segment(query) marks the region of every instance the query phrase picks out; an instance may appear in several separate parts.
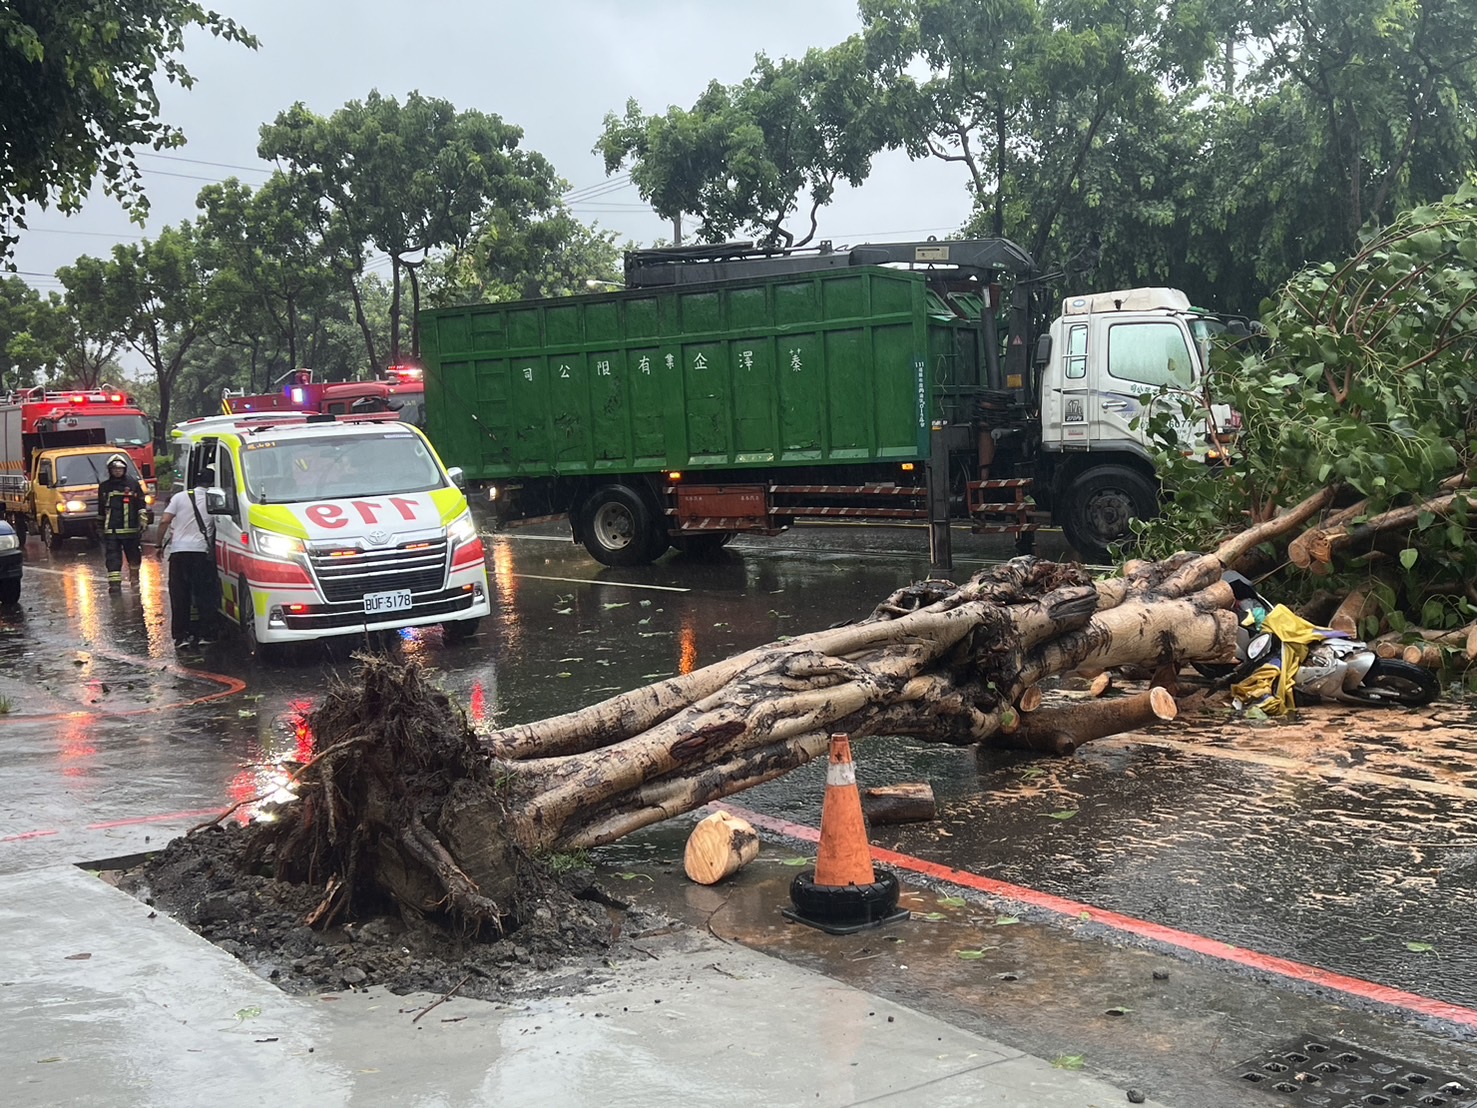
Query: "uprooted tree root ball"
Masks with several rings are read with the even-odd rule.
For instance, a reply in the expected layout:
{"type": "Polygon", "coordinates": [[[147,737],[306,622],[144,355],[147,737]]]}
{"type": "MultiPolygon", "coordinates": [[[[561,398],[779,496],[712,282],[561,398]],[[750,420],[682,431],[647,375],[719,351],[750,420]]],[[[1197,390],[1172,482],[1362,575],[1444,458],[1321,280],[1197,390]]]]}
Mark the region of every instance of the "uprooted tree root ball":
{"type": "Polygon", "coordinates": [[[270,820],[245,826],[218,820],[174,841],[156,856],[119,876],[118,885],[162,909],[291,992],[383,985],[396,992],[437,991],[490,999],[516,992],[545,994],[583,987],[604,963],[627,956],[631,939],[675,929],[671,921],[631,910],[596,887],[588,869],[558,874],[507,837],[508,817],[488,760],[461,711],[417,667],[363,655],[352,683],[335,686],[308,722],[315,738],[316,756],[295,771],[294,799],[273,809],[270,820]]]}
{"type": "Polygon", "coordinates": [[[530,858],[505,834],[510,814],[495,786],[490,765],[462,711],[427,680],[417,663],[403,664],[375,655],[360,655],[354,683],[336,685],[308,721],[315,740],[316,756],[296,774],[295,799],[279,807],[256,831],[250,859],[254,868],[269,864],[279,879],[321,888],[323,897],[305,922],[318,927],[352,919],[362,911],[378,911],[387,895],[405,912],[444,916],[457,931],[472,935],[516,929],[523,921],[519,895],[538,873],[530,858]]]}

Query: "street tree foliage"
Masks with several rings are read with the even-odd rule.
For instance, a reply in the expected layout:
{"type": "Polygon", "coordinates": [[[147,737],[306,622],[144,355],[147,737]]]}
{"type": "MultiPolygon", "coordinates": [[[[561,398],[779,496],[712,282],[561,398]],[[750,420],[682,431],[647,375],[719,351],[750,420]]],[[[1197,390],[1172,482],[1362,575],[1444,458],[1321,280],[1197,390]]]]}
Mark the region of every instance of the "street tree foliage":
{"type": "Polygon", "coordinates": [[[163,428],[170,425],[174,386],[193,347],[208,340],[220,303],[218,274],[205,266],[198,222],[164,228],[156,239],[116,245],[108,259],[85,257],[58,271],[75,314],[91,334],[110,336],[136,350],[152,370],[158,392],[158,421],[163,428]]]}
{"type": "Polygon", "coordinates": [[[890,97],[868,74],[863,43],[853,40],[828,50],[812,49],[802,59],[773,61],[759,54],[752,76],[732,88],[712,81],[691,110],[672,107],[663,115],[646,117],[634,99],[627,102],[624,116],[608,114],[596,149],[611,174],[629,159],[633,183],[660,215],[671,220],[689,212],[699,217],[698,236],[706,241],[721,241],[747,229],[771,246],[805,246],[816,235],[819,209],[832,200],[838,180],[858,186],[868,175],[875,152],[895,144],[881,130],[890,97]],[[784,224],[799,209],[805,226],[798,238],[784,224]]]}
{"type": "Polygon", "coordinates": [[[421,267],[427,267],[427,295],[436,302],[569,294],[621,276],[613,234],[581,223],[558,199],[564,186],[540,154],[520,148],[521,131],[493,117],[413,95],[403,104],[372,94],[323,120],[298,105],[262,128],[263,153],[280,158],[284,166],[256,189],[233,178],[201,189],[198,218],[100,257],[83,257],[59,271],[67,296],[42,300],[19,282],[0,285],[0,367],[5,388],[37,381],[78,386],[119,379],[114,357],[128,347],[149,362],[161,421],[219,411],[223,389],[269,392],[289,371],[307,366],[322,381],[374,376],[394,357],[401,277],[409,274],[414,297],[421,267]]]}
{"type": "Polygon", "coordinates": [[[0,278],[0,396],[13,389],[32,386],[60,360],[50,319],[54,307],[36,291],[18,277],[0,278]]]}
{"type": "Polygon", "coordinates": [[[561,205],[545,218],[528,221],[507,217],[502,211],[493,211],[475,241],[467,249],[434,259],[426,265],[425,295],[429,306],[440,307],[474,303],[573,295],[618,284],[622,278],[621,251],[612,232],[586,225],[561,205]]]}
{"type": "Polygon", "coordinates": [[[374,91],[362,101],[352,101],[328,117],[317,116],[299,102],[261,129],[259,156],[279,162],[300,194],[317,200],[316,217],[327,241],[340,243],[340,267],[351,284],[364,270],[364,248],[371,245],[391,258],[390,359],[400,361],[402,273],[410,277],[414,312],[420,304],[415,272],[433,251],[462,252],[479,232],[490,212],[513,225],[526,224],[547,216],[554,209],[561,185],[551,165],[541,154],[519,148],[523,131],[495,115],[472,110],[458,111],[447,101],[412,92],[403,103],[374,91]]]}
{"type": "Polygon", "coordinates": [[[642,195],[663,215],[694,214],[699,238],[713,242],[748,232],[778,246],[810,241],[837,182],[860,184],[877,152],[897,148],[964,167],[972,212],[961,234],[1010,237],[1025,246],[1044,269],[1067,268],[1068,290],[1174,284],[1198,302],[1254,314],[1263,298],[1304,266],[1351,253],[1361,228],[1453,191],[1477,163],[1473,84],[1477,79],[1477,3],[1467,0],[927,0],[860,0],[861,33],[797,60],[759,57],[750,77],[732,86],[712,83],[691,107],[648,116],[632,101],[623,116],[608,115],[598,147],[610,172],[626,166],[642,195]],[[1098,263],[1091,275],[1066,263],[1091,257],[1098,263]]]}
{"type": "Polygon", "coordinates": [[[100,175],[105,193],[114,197],[140,223],[149,210],[135,153],[141,148],[161,150],[183,145],[185,135],[159,118],[158,79],[189,88],[194,80],[180,59],[186,30],[195,27],[254,49],[257,40],[232,20],[186,0],[9,0],[0,7],[0,260],[7,259],[25,224],[26,207],[56,204],[63,212],[77,211],[100,175]]]}
{"type": "Polygon", "coordinates": [[[1404,212],[1385,228],[1366,230],[1349,259],[1309,267],[1286,284],[1265,313],[1269,343],[1263,348],[1223,358],[1207,390],[1241,414],[1242,426],[1232,446],[1234,465],[1216,470],[1183,455],[1162,417],[1156,429],[1167,445],[1160,463],[1174,510],[1145,526],[1139,540],[1147,554],[1201,548],[1229,530],[1265,518],[1321,488],[1337,487],[1360,506],[1350,525],[1405,505],[1419,505],[1406,527],[1376,536],[1354,551],[1333,582],[1347,589],[1374,582],[1382,610],[1364,630],[1457,627],[1477,617],[1477,541],[1471,528],[1477,521],[1466,495],[1439,497],[1477,468],[1477,186],[1467,185],[1445,199],[1404,212]]]}

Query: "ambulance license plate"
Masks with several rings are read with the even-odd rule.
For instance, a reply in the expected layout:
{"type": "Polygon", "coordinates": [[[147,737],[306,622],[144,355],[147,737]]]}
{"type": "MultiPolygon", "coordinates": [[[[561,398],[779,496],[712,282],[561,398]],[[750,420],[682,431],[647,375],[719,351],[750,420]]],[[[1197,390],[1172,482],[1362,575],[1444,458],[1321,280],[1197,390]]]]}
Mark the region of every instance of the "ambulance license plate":
{"type": "Polygon", "coordinates": [[[411,609],[413,603],[411,590],[406,589],[363,594],[364,609],[365,615],[373,615],[411,609]]]}

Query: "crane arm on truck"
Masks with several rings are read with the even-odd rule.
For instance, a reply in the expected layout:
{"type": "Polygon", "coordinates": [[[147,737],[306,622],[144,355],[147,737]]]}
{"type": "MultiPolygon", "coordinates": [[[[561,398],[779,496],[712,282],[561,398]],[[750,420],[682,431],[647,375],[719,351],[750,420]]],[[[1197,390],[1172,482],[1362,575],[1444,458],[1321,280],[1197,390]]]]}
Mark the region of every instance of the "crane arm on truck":
{"type": "Polygon", "coordinates": [[[718,244],[630,251],[625,256],[625,275],[627,288],[644,288],[745,279],[869,265],[896,264],[949,267],[970,274],[992,277],[999,273],[1031,278],[1038,270],[1027,250],[1005,238],[866,244],[835,250],[828,242],[813,250],[766,250],[746,241],[718,244]]]}

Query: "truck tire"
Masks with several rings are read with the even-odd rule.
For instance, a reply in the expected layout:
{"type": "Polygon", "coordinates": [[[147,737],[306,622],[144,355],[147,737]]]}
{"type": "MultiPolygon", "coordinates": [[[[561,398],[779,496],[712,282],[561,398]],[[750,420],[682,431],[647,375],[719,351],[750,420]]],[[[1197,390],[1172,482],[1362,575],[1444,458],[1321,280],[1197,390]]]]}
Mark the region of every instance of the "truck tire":
{"type": "Polygon", "coordinates": [[[59,551],[64,547],[65,537],[54,530],[48,517],[43,516],[39,525],[39,536],[43,544],[53,551],[59,551]]]}
{"type": "Polygon", "coordinates": [[[442,630],[443,642],[450,643],[460,643],[468,641],[474,637],[480,631],[481,618],[477,619],[463,619],[446,621],[441,624],[442,630]]]}
{"type": "Polygon", "coordinates": [[[1157,490],[1153,481],[1139,471],[1123,465],[1103,465],[1086,470],[1073,481],[1063,497],[1061,524],[1069,544],[1088,562],[1105,563],[1111,559],[1110,545],[1127,543],[1132,536],[1129,520],[1152,518],[1158,511],[1157,490]]]}
{"type": "Polygon", "coordinates": [[[595,490],[586,500],[582,510],[583,520],[582,532],[584,545],[593,558],[607,566],[628,566],[649,564],[666,549],[666,535],[658,536],[653,513],[642,496],[635,489],[622,485],[606,485],[595,490]]]}
{"type": "Polygon", "coordinates": [[[678,535],[672,539],[672,544],[681,554],[694,559],[701,559],[713,557],[733,539],[734,531],[678,535]]]}

